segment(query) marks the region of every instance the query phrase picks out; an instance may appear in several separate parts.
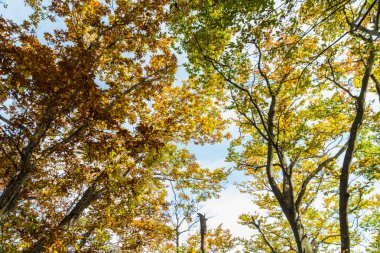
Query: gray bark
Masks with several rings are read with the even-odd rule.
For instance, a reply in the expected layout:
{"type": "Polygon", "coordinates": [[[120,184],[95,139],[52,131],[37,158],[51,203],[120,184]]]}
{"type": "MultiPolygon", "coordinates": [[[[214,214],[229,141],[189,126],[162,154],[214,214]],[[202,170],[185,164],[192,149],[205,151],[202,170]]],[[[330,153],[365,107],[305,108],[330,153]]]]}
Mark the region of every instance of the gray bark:
{"type": "Polygon", "coordinates": [[[372,45],[371,47],[364,75],[362,79],[362,84],[360,94],[356,101],[356,113],[354,121],[350,129],[350,133],[346,151],[343,162],[340,175],[339,196],[339,217],[340,225],[341,247],[341,252],[348,253],[350,252],[350,236],[349,232],[348,209],[348,205],[349,197],[348,188],[349,176],[350,172],[349,170],[352,160],[356,142],[358,132],[363,120],[365,107],[365,95],[367,90],[370,77],[374,63],[375,59],[375,51],[372,45]]]}
{"type": "MultiPolygon", "coordinates": [[[[74,222],[83,212],[87,208],[100,197],[105,190],[105,188],[97,186],[98,181],[102,175],[102,173],[95,181],[84,193],[82,197],[67,215],[63,218],[55,229],[55,230],[59,230],[64,229],[70,226],[70,224],[74,222]]],[[[23,252],[28,253],[39,253],[43,251],[45,247],[48,247],[55,240],[55,236],[53,230],[50,230],[47,234],[43,236],[28,249],[23,252]]]]}
{"type": "Polygon", "coordinates": [[[206,249],[205,240],[207,231],[207,227],[206,222],[207,220],[204,214],[198,213],[198,214],[200,221],[200,232],[201,238],[200,245],[201,251],[202,253],[206,253],[206,249]]]}
{"type": "Polygon", "coordinates": [[[16,205],[19,198],[20,194],[26,185],[28,181],[31,171],[31,153],[29,150],[28,153],[21,158],[21,164],[19,172],[9,181],[0,197],[0,220],[1,222],[4,218],[13,208],[16,205]]]}

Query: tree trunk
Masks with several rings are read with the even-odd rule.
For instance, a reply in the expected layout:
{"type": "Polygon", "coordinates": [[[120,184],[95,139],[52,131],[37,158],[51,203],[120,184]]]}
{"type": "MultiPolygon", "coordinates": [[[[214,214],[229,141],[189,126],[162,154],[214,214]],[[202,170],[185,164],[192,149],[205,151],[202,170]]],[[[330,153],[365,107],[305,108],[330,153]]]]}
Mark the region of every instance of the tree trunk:
{"type": "Polygon", "coordinates": [[[348,207],[349,195],[348,191],[349,173],[350,175],[349,169],[352,161],[357,135],[358,131],[361,124],[364,116],[365,104],[365,96],[368,86],[369,79],[371,74],[375,58],[375,50],[371,44],[371,48],[365,71],[364,75],[362,79],[362,84],[361,91],[359,96],[356,100],[356,115],[351,127],[350,132],[347,148],[343,162],[341,170],[340,178],[339,195],[339,217],[340,225],[341,247],[341,253],[350,253],[350,240],[348,218],[348,207]]]}
{"type": "Polygon", "coordinates": [[[178,230],[180,228],[177,228],[176,231],[176,253],[179,253],[179,245],[180,247],[179,242],[179,235],[180,237],[178,230]]]}
{"type": "Polygon", "coordinates": [[[297,249],[299,253],[315,253],[315,251],[312,246],[306,233],[303,225],[301,222],[299,215],[294,211],[294,212],[290,214],[288,220],[291,226],[297,246],[297,249]]]}
{"type": "MultiPolygon", "coordinates": [[[[82,197],[70,212],[65,216],[54,230],[58,230],[66,228],[80,216],[84,210],[88,207],[101,196],[105,189],[101,187],[98,190],[97,184],[98,180],[101,174],[95,181],[84,193],[82,197]]],[[[49,246],[54,242],[55,238],[54,232],[52,228],[48,233],[48,234],[42,237],[28,249],[23,252],[28,253],[39,253],[43,251],[43,249],[49,246]]]]}
{"type": "Polygon", "coordinates": [[[282,192],[277,185],[272,175],[271,169],[272,169],[274,146],[274,119],[276,102],[276,98],[273,94],[268,115],[268,136],[267,155],[267,159],[266,172],[268,181],[270,185],[272,191],[288,221],[291,227],[297,247],[299,253],[313,253],[312,247],[307,237],[302,224],[296,208],[293,193],[294,190],[292,186],[291,178],[291,173],[284,168],[284,177],[283,182],[284,188],[282,192]]]}
{"type": "Polygon", "coordinates": [[[28,181],[31,171],[31,161],[30,163],[31,156],[31,152],[27,152],[29,153],[21,158],[21,163],[20,170],[9,182],[6,186],[0,197],[0,220],[1,222],[4,218],[12,209],[16,204],[18,199],[21,192],[24,188],[28,181]]]}
{"type": "Polygon", "coordinates": [[[201,243],[200,241],[201,247],[201,253],[206,253],[205,238],[206,238],[207,228],[205,215],[198,213],[198,215],[200,219],[200,227],[201,243]]]}
{"type": "Polygon", "coordinates": [[[13,177],[7,185],[4,190],[0,197],[0,220],[3,220],[5,216],[9,213],[16,204],[18,198],[22,190],[25,186],[28,180],[30,172],[26,171],[22,171],[13,177]]]}

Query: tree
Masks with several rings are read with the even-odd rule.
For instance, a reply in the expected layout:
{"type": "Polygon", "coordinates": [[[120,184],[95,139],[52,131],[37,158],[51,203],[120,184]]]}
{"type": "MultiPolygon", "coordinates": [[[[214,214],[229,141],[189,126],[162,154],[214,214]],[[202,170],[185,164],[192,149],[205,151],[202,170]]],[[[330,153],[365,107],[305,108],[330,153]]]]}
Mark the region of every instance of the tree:
{"type": "Polygon", "coordinates": [[[174,196],[174,199],[172,207],[173,208],[172,213],[172,217],[175,236],[175,252],[178,253],[180,252],[180,236],[185,233],[188,233],[197,222],[194,220],[194,216],[200,208],[199,203],[196,199],[191,199],[191,197],[183,191],[177,194],[175,187],[172,182],[171,184],[172,192],[174,196]]]}
{"type": "MultiPolygon", "coordinates": [[[[349,169],[356,161],[354,149],[360,134],[367,132],[376,119],[373,105],[365,108],[367,89],[376,91],[377,84],[376,77],[371,81],[374,85],[370,86],[370,77],[378,68],[374,61],[378,52],[377,42],[378,1],[338,1],[303,1],[297,4],[291,1],[271,2],[260,1],[256,3],[221,1],[210,1],[205,4],[194,2],[187,5],[179,0],[179,13],[173,21],[173,32],[182,34],[179,38],[190,59],[189,69],[194,75],[209,76],[217,73],[223,80],[220,86],[230,93],[231,107],[237,114],[236,122],[243,136],[232,143],[240,152],[231,149],[230,160],[235,162],[238,169],[243,169],[252,179],[244,185],[243,190],[255,196],[257,205],[276,218],[282,224],[281,219],[285,216],[287,224],[280,225],[293,233],[283,231],[290,243],[289,249],[301,252],[314,252],[332,239],[341,239],[341,250],[348,253],[350,246],[349,237],[348,212],[354,217],[363,208],[362,201],[369,192],[365,188],[374,183],[364,180],[362,174],[349,186],[349,169]],[[332,212],[327,209],[336,199],[332,190],[337,188],[339,179],[339,210],[334,206],[332,212]],[[337,163],[344,153],[344,164],[337,174],[337,163]],[[327,206],[322,209],[313,203],[316,198],[327,206]],[[348,191],[350,191],[352,208],[348,209],[348,191]],[[331,220],[334,225],[322,223],[325,219],[331,220]],[[339,212],[339,223],[335,218],[339,212]],[[365,125],[363,119],[364,113],[366,117],[365,125]]],[[[243,222],[258,230],[261,239],[270,252],[283,250],[274,248],[263,231],[256,218],[243,217],[243,222]]],[[[359,240],[354,232],[355,245],[359,240]]]]}
{"type": "Polygon", "coordinates": [[[178,253],[183,251],[186,246],[182,242],[187,235],[192,232],[199,221],[196,216],[201,209],[203,202],[212,197],[217,198],[219,192],[222,188],[220,182],[226,178],[229,172],[221,168],[217,168],[212,171],[205,169],[194,163],[189,165],[189,169],[178,171],[178,166],[187,164],[186,160],[195,162],[195,158],[183,149],[181,154],[175,153],[171,153],[172,163],[164,165],[166,169],[165,173],[157,175],[156,178],[168,184],[168,193],[170,201],[167,204],[167,209],[164,216],[169,220],[167,223],[171,236],[166,238],[165,244],[155,245],[151,246],[148,251],[157,252],[174,252],[178,253]]]}
{"type": "MultiPolygon", "coordinates": [[[[165,37],[159,38],[143,37],[138,33],[151,33],[160,26],[160,22],[152,18],[145,20],[150,27],[138,27],[135,33],[126,26],[139,20],[141,16],[137,10],[143,10],[146,4],[142,3],[135,6],[121,6],[110,15],[110,5],[103,5],[96,1],[89,1],[81,3],[53,1],[49,7],[51,8],[50,19],[59,18],[66,20],[67,29],[56,30],[54,34],[45,33],[46,44],[41,43],[34,33],[31,23],[27,21],[21,26],[2,19],[1,27],[4,32],[2,38],[2,124],[2,139],[5,143],[3,149],[9,170],[6,176],[13,179],[8,181],[7,186],[1,197],[2,214],[6,214],[16,202],[34,167],[44,166],[35,162],[36,156],[43,157],[69,152],[73,147],[73,143],[79,143],[84,136],[96,138],[97,123],[107,124],[115,131],[119,130],[124,119],[122,111],[115,112],[121,105],[111,101],[118,97],[128,97],[137,89],[143,91],[140,86],[151,84],[155,81],[169,81],[175,68],[175,59],[159,64],[162,57],[158,51],[168,46],[170,39],[165,37]],[[148,51],[156,52],[149,65],[144,66],[142,58],[148,51]],[[125,8],[136,8],[135,15],[124,21],[125,8]],[[132,57],[123,57],[122,53],[131,52],[132,57]],[[103,84],[95,82],[97,77],[102,78],[103,84]],[[109,17],[109,23],[102,21],[102,17],[109,17]],[[112,80],[116,75],[120,75],[120,79],[112,80]],[[108,84],[110,89],[103,89],[108,84]],[[147,73],[143,74],[144,67],[147,73]],[[127,41],[126,36],[130,36],[127,41]]],[[[137,117],[136,113],[128,116],[132,124],[137,117]]],[[[162,8],[156,8],[157,15],[164,15],[162,8]]],[[[140,102],[136,99],[131,105],[140,102]]]]}
{"type": "MultiPolygon", "coordinates": [[[[353,98],[356,108],[356,115],[352,123],[349,133],[348,144],[343,161],[340,174],[339,199],[339,209],[341,240],[341,252],[350,252],[350,246],[349,223],[348,219],[349,185],[350,168],[354,157],[354,151],[360,126],[362,125],[365,114],[366,93],[370,90],[369,86],[371,78],[374,83],[374,87],[379,95],[378,82],[373,72],[376,67],[375,63],[377,56],[378,49],[374,44],[380,38],[379,27],[380,3],[377,1],[368,2],[354,1],[338,3],[342,6],[337,9],[337,15],[341,15],[341,17],[337,16],[332,19],[337,24],[341,24],[346,31],[341,37],[349,33],[353,38],[348,41],[359,43],[359,48],[355,50],[355,48],[350,52],[353,54],[359,52],[359,59],[364,66],[357,66],[359,70],[355,74],[361,77],[361,83],[358,94],[351,93],[352,89],[350,83],[343,85],[340,81],[341,78],[340,73],[335,73],[333,66],[328,59],[332,76],[330,80],[353,98]],[[359,67],[364,68],[362,71],[359,67]]],[[[321,2],[317,2],[314,7],[320,6],[321,2]]],[[[330,3],[329,8],[334,7],[330,3]]],[[[304,11],[308,13],[309,9],[304,11]]]]}
{"type": "Polygon", "coordinates": [[[172,182],[170,182],[171,187],[173,195],[172,208],[170,216],[172,217],[173,228],[175,235],[175,252],[179,253],[181,244],[180,241],[180,236],[185,233],[189,233],[193,227],[198,223],[194,218],[194,216],[200,209],[200,199],[195,198],[186,193],[183,189],[178,189],[178,185],[174,186],[172,182]],[[176,192],[180,190],[180,193],[176,192]]]}
{"type": "Polygon", "coordinates": [[[3,249],[9,251],[23,250],[27,252],[58,251],[87,251],[114,252],[118,250],[134,253],[150,244],[163,242],[170,234],[165,213],[167,206],[165,199],[166,189],[163,180],[182,180],[184,187],[213,190],[225,176],[222,170],[211,172],[200,167],[186,150],[176,149],[177,145],[191,142],[208,143],[222,140],[225,121],[221,117],[217,104],[209,95],[215,93],[212,89],[200,90],[194,85],[196,80],[191,80],[179,86],[173,86],[174,76],[177,67],[176,58],[171,51],[173,40],[162,27],[169,17],[166,9],[167,1],[55,1],[26,1],[36,12],[22,24],[16,24],[10,20],[0,19],[1,89],[0,93],[1,149],[1,182],[4,187],[0,197],[1,219],[3,249]],[[37,36],[35,30],[44,18],[53,23],[60,21],[64,24],[62,28],[46,32],[43,38],[37,36]],[[216,186],[211,187],[203,182],[210,182],[216,186]],[[198,185],[191,181],[201,179],[198,185]]]}
{"type": "MultiPolygon", "coordinates": [[[[224,229],[221,223],[217,228],[213,229],[209,229],[205,237],[205,243],[207,246],[206,252],[215,253],[225,253],[229,252],[235,248],[236,244],[236,238],[233,237],[228,229],[224,229]]],[[[184,252],[188,253],[199,252],[200,233],[199,233],[188,236],[187,243],[188,244],[184,252]]]]}

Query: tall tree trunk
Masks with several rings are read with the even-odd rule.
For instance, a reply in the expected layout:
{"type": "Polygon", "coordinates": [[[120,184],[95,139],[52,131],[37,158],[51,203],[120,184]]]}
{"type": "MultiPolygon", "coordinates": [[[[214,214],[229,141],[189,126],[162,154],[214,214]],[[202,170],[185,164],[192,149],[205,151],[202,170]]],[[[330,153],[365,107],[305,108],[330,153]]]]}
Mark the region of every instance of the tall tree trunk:
{"type": "Polygon", "coordinates": [[[306,232],[305,232],[296,208],[293,194],[293,190],[291,179],[291,175],[290,171],[284,171],[287,169],[283,167],[284,173],[284,177],[283,182],[284,188],[282,193],[272,176],[273,153],[274,151],[274,119],[276,102],[276,98],[273,94],[268,114],[268,135],[267,160],[266,172],[268,181],[273,192],[278,202],[290,225],[297,245],[297,249],[299,253],[313,253],[311,244],[306,236],[306,232]]]}
{"type": "Polygon", "coordinates": [[[20,194],[22,190],[25,186],[28,180],[29,176],[29,171],[21,171],[21,172],[14,176],[7,185],[4,190],[0,197],[0,221],[4,219],[4,218],[12,209],[16,204],[20,194]]]}
{"type": "Polygon", "coordinates": [[[180,248],[179,241],[179,237],[180,235],[178,231],[179,228],[177,228],[176,231],[176,253],[179,253],[179,246],[180,248]]]}
{"type": "Polygon", "coordinates": [[[306,232],[300,218],[299,214],[294,210],[290,212],[290,214],[288,219],[297,245],[298,252],[301,253],[315,253],[315,251],[312,246],[308,237],[307,236],[306,232]]]}
{"type": "Polygon", "coordinates": [[[25,187],[28,181],[33,170],[33,165],[31,161],[33,153],[35,149],[43,140],[50,125],[51,125],[51,121],[47,120],[45,123],[41,123],[36,131],[35,135],[29,139],[29,143],[20,151],[21,155],[20,162],[16,167],[17,171],[16,173],[6,186],[0,197],[0,223],[4,218],[13,208],[16,205],[22,191],[25,187]]]}
{"type": "MultiPolygon", "coordinates": [[[[98,180],[101,176],[101,174],[95,181],[84,193],[82,197],[68,214],[62,219],[58,225],[54,230],[58,230],[63,229],[67,227],[79,217],[83,212],[89,206],[98,199],[105,190],[105,188],[97,186],[98,180]]],[[[28,249],[23,252],[28,253],[39,253],[43,251],[45,247],[50,246],[54,242],[55,238],[53,228],[49,232],[42,237],[28,249]]]]}
{"type": "Polygon", "coordinates": [[[206,222],[207,220],[204,214],[198,213],[198,214],[200,221],[200,229],[201,241],[200,243],[201,247],[201,251],[202,253],[206,253],[205,239],[206,237],[207,230],[207,226],[206,222]]]}
{"type": "Polygon", "coordinates": [[[352,161],[357,135],[358,131],[361,124],[364,116],[365,104],[365,95],[367,90],[370,77],[374,63],[375,57],[375,50],[373,46],[374,45],[370,45],[371,49],[370,50],[364,75],[362,79],[362,84],[360,94],[356,101],[356,115],[351,127],[350,132],[347,148],[344,158],[340,176],[339,197],[339,217],[340,225],[341,247],[341,253],[350,253],[350,240],[348,218],[348,207],[349,195],[348,191],[349,173],[350,175],[349,169],[352,161]]]}
{"type": "Polygon", "coordinates": [[[21,164],[19,172],[9,181],[5,188],[0,197],[0,223],[4,218],[12,209],[16,204],[21,192],[24,188],[28,181],[31,171],[31,153],[29,152],[21,158],[21,164]]]}

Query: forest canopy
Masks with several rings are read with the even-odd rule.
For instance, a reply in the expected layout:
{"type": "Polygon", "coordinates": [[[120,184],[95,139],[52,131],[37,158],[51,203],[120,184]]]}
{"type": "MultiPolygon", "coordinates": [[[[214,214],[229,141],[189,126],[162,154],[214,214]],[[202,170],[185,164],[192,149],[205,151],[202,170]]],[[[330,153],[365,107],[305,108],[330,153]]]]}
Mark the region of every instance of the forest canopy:
{"type": "Polygon", "coordinates": [[[380,0],[305,0],[299,1],[233,0],[16,0],[29,10],[20,21],[6,16],[7,6],[13,2],[2,0],[0,7],[0,252],[159,252],[192,253],[257,252],[270,253],[291,252],[306,253],[329,252],[380,252],[380,124],[380,0]],[[218,220],[219,226],[208,229],[207,221],[218,218],[203,213],[202,207],[207,200],[216,198],[234,183],[242,196],[248,196],[256,208],[241,207],[240,224],[252,230],[252,236],[237,237],[218,220]],[[227,166],[221,164],[214,168],[203,166],[189,147],[215,144],[228,140],[227,166]],[[243,181],[234,182],[234,172],[244,175],[243,181]]]}

